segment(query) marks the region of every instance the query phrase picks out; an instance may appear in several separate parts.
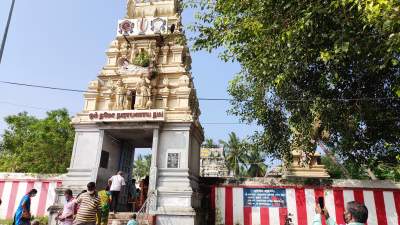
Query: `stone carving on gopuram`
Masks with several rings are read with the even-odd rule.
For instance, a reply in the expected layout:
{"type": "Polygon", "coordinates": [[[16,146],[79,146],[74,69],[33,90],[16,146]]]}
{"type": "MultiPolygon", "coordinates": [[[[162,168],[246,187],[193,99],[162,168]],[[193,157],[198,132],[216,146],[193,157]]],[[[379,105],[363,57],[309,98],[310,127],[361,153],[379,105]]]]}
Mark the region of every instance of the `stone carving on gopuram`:
{"type": "Polygon", "coordinates": [[[182,30],[180,11],[178,2],[168,1],[128,0],[126,17],[118,22],[116,39],[112,41],[106,53],[107,57],[107,63],[100,72],[96,80],[90,82],[89,87],[85,95],[85,101],[84,110],[74,118],[73,123],[84,123],[90,121],[89,112],[96,111],[165,109],[166,121],[192,121],[197,122],[200,113],[199,106],[190,71],[191,65],[191,59],[184,34],[182,30]]]}

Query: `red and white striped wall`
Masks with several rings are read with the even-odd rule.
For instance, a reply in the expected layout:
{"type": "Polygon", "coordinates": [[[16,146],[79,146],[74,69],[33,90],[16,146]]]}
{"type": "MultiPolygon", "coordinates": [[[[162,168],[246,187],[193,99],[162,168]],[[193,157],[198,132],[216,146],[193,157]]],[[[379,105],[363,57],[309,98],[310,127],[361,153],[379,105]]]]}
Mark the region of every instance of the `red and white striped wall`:
{"type": "MultiPolygon", "coordinates": [[[[211,198],[214,199],[212,206],[215,210],[215,225],[284,225],[287,215],[291,214],[293,225],[311,225],[315,214],[315,207],[318,197],[323,196],[325,200],[325,204],[331,216],[336,220],[337,224],[344,224],[343,215],[345,204],[350,201],[357,201],[365,204],[369,211],[368,225],[400,225],[400,189],[369,188],[351,187],[333,187],[328,189],[320,188],[296,187],[246,186],[241,186],[237,187],[229,186],[217,186],[212,188],[211,198]],[[266,188],[271,189],[278,188],[286,190],[286,207],[245,207],[243,191],[248,188],[266,188]]],[[[322,223],[325,224],[324,218],[322,223]]]]}
{"type": "Polygon", "coordinates": [[[2,203],[0,206],[0,219],[12,219],[20,201],[27,192],[33,188],[37,189],[38,193],[36,197],[32,198],[31,207],[31,211],[33,215],[38,216],[43,216],[47,215],[47,211],[48,207],[54,204],[55,196],[55,188],[61,186],[61,181],[58,177],[50,176],[52,177],[46,176],[47,177],[41,176],[40,177],[21,174],[10,174],[0,173],[0,196],[2,203]]]}

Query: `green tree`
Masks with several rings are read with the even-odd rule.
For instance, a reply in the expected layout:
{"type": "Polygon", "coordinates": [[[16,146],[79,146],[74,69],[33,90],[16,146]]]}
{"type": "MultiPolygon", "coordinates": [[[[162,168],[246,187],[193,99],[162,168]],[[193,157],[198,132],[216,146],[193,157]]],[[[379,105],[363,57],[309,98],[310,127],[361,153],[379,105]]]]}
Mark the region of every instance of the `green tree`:
{"type": "Polygon", "coordinates": [[[202,147],[207,148],[215,148],[217,146],[212,138],[209,138],[205,139],[205,140],[202,146],[202,147]]]}
{"type": "Polygon", "coordinates": [[[252,177],[264,177],[266,173],[268,168],[266,164],[265,163],[265,156],[264,151],[257,148],[245,142],[242,142],[242,146],[243,145],[246,152],[244,158],[245,158],[244,163],[246,167],[246,172],[247,176],[252,177]]]}
{"type": "Polygon", "coordinates": [[[243,171],[244,164],[246,159],[245,156],[245,152],[243,148],[243,146],[240,140],[234,132],[229,133],[229,138],[227,142],[220,140],[220,143],[223,145],[226,164],[229,170],[233,172],[235,177],[241,176],[242,175],[241,171],[243,171]]]}
{"type": "Polygon", "coordinates": [[[74,130],[71,124],[70,117],[66,109],[61,109],[47,112],[47,118],[40,119],[30,116],[25,112],[6,117],[5,120],[8,126],[3,135],[0,144],[0,171],[11,172],[44,173],[65,173],[69,165],[71,156],[74,138],[74,130]]]}
{"type": "MultiPolygon", "coordinates": [[[[349,177],[348,178],[354,179],[367,179],[369,178],[365,167],[361,165],[351,161],[344,161],[346,162],[341,162],[341,163],[348,173],[349,177]]],[[[329,175],[334,179],[346,179],[347,177],[346,176],[343,171],[336,162],[333,162],[332,159],[326,156],[322,156],[321,161],[323,165],[325,165],[329,175]]]]}
{"type": "Polygon", "coordinates": [[[135,160],[134,164],[133,173],[133,177],[138,181],[139,181],[146,176],[148,176],[150,173],[151,161],[152,156],[150,155],[139,155],[137,159],[135,160]]]}
{"type": "Polygon", "coordinates": [[[328,146],[335,146],[335,155],[342,161],[351,161],[374,169],[381,161],[392,165],[398,163],[395,157],[400,151],[400,87],[400,1],[396,0],[377,1],[373,0],[287,1],[253,0],[239,1],[235,0],[195,1],[188,0],[186,5],[198,7],[197,21],[191,27],[198,33],[194,39],[194,48],[209,50],[223,48],[221,56],[223,60],[235,60],[241,64],[243,70],[230,82],[229,93],[233,96],[231,113],[240,116],[244,122],[253,122],[264,128],[262,132],[255,133],[253,137],[254,144],[261,146],[271,156],[281,158],[290,158],[291,146],[296,145],[309,152],[315,151],[317,143],[321,142],[328,146]]]}

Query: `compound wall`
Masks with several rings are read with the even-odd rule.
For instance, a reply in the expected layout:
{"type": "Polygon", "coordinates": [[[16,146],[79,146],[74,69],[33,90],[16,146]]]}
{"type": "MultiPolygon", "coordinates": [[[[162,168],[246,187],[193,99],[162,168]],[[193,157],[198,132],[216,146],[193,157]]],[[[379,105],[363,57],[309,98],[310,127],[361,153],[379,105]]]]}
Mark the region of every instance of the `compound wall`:
{"type": "Polygon", "coordinates": [[[31,211],[34,216],[46,216],[48,207],[54,203],[55,195],[55,188],[61,185],[61,181],[60,177],[56,176],[48,175],[34,175],[11,173],[0,173],[0,196],[2,203],[0,206],[0,219],[12,219],[20,201],[27,192],[33,188],[37,189],[38,193],[36,197],[32,198],[31,207],[31,211]]]}
{"type": "Polygon", "coordinates": [[[213,186],[211,189],[211,207],[215,212],[214,216],[215,224],[220,225],[284,225],[287,220],[290,220],[292,225],[307,225],[312,224],[315,213],[315,207],[318,197],[324,197],[326,206],[330,214],[337,222],[337,224],[344,224],[343,215],[345,204],[350,201],[357,201],[365,204],[369,211],[368,225],[400,225],[400,185],[384,181],[373,182],[371,181],[345,181],[336,181],[330,186],[297,186],[289,185],[285,186],[275,185],[258,185],[254,182],[250,185],[232,185],[226,184],[213,186]]]}

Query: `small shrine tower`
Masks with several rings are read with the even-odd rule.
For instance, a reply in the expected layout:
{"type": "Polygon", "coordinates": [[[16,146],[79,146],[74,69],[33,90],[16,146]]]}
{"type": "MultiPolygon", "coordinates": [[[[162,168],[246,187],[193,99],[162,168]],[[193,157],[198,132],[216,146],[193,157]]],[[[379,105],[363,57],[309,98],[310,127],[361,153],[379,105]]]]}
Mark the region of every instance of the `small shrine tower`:
{"type": "MultiPolygon", "coordinates": [[[[58,190],[58,197],[50,212],[62,206],[62,189],[71,188],[75,194],[85,189],[87,182],[95,181],[98,188],[103,190],[110,176],[121,170],[125,172],[128,183],[127,192],[134,184],[130,183],[133,166],[135,148],[151,148],[152,156],[148,196],[155,199],[149,206],[149,213],[156,216],[156,224],[198,224],[200,220],[197,213],[200,203],[198,179],[200,171],[200,146],[204,139],[203,130],[199,122],[199,105],[191,73],[191,59],[185,36],[182,30],[180,4],[178,0],[128,0],[126,17],[118,22],[116,33],[116,39],[112,41],[106,53],[107,61],[95,80],[91,81],[87,91],[84,95],[84,109],[73,118],[73,123],[76,133],[71,163],[62,185],[58,190]]],[[[121,195],[120,202],[126,202],[128,193],[121,195]]],[[[125,210],[125,206],[121,204],[120,209],[125,210]]]]}

